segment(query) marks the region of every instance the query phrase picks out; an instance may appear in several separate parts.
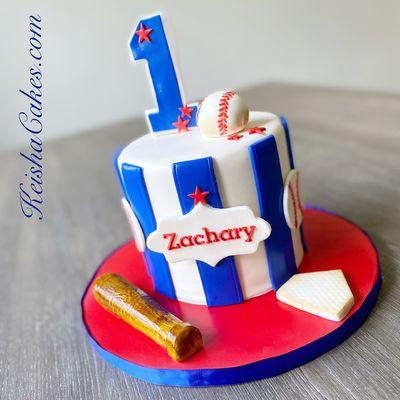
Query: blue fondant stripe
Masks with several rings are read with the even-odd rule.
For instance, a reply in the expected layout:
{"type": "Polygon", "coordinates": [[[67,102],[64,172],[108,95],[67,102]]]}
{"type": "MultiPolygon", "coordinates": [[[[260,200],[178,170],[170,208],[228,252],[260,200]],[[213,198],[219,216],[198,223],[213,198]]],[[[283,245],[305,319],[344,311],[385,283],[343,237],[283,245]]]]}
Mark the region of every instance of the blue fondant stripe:
{"type": "MultiPolygon", "coordinates": [[[[193,207],[193,199],[187,196],[194,191],[196,186],[209,193],[207,200],[210,205],[216,208],[222,208],[222,205],[218,190],[216,179],[214,173],[212,157],[180,162],[173,164],[173,175],[180,204],[184,214],[190,212],[193,207]]],[[[243,297],[234,259],[233,257],[227,257],[219,262],[214,268],[202,261],[197,261],[198,267],[208,306],[218,306],[239,303],[243,301],[243,297]]]]}
{"type": "MultiPolygon", "coordinates": [[[[142,227],[146,239],[150,233],[156,230],[156,222],[147,190],[142,168],[131,164],[124,163],[121,167],[122,173],[122,179],[124,183],[125,191],[128,200],[142,227]]],[[[175,291],[168,264],[163,254],[154,252],[146,248],[145,255],[146,261],[153,279],[156,290],[163,294],[175,299],[175,291]]]]}
{"type": "Polygon", "coordinates": [[[266,247],[270,275],[272,286],[276,290],[292,276],[297,271],[291,233],[284,216],[283,205],[283,195],[284,187],[278,151],[274,136],[271,135],[250,146],[249,149],[256,186],[261,217],[270,223],[272,229],[271,236],[264,242],[266,247]]]}
{"type": "Polygon", "coordinates": [[[295,168],[294,163],[292,148],[291,143],[289,130],[287,122],[285,117],[283,116],[281,116],[281,122],[284,129],[286,139],[287,147],[289,158],[290,164],[290,168],[293,169],[295,168]]]}
{"type": "MultiPolygon", "coordinates": [[[[291,169],[295,169],[293,154],[292,149],[290,136],[289,129],[285,116],[281,116],[281,122],[285,132],[287,147],[289,156],[290,164],[291,169]]],[[[305,242],[304,235],[303,227],[301,224],[300,228],[300,232],[301,240],[303,247],[304,251],[307,251],[307,247],[305,242]]]]}
{"type": "MultiPolygon", "coordinates": [[[[116,153],[114,157],[113,164],[114,162],[114,167],[116,171],[125,199],[130,203],[126,190],[123,178],[120,169],[118,165],[118,159],[123,149],[123,147],[121,147],[116,153]]],[[[153,277],[152,266],[153,265],[149,256],[147,249],[146,248],[143,254],[146,261],[146,269],[148,273],[151,277],[153,277]]]]}

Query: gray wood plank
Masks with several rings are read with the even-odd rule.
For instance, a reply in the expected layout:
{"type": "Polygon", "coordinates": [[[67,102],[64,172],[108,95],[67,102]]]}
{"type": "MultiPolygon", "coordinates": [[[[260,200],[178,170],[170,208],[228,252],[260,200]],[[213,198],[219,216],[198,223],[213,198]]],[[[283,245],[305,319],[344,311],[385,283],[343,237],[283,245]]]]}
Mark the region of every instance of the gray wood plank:
{"type": "Polygon", "coordinates": [[[110,251],[129,238],[129,230],[120,207],[120,191],[112,165],[112,157],[118,147],[146,131],[144,121],[128,121],[74,137],[45,143],[45,221],[36,224],[22,217],[18,207],[17,187],[25,168],[16,151],[2,155],[0,178],[0,232],[1,268],[0,291],[0,399],[7,399],[217,399],[392,399],[400,396],[400,339],[399,330],[400,292],[399,285],[400,263],[399,239],[400,235],[400,160],[400,96],[274,84],[262,86],[241,91],[254,109],[266,110],[286,115],[290,125],[296,161],[301,170],[306,201],[344,215],[369,232],[379,249],[384,282],[377,306],[365,324],[342,345],[304,366],[277,377],[236,386],[192,389],[161,387],[141,382],[109,366],[96,355],[87,342],[81,326],[80,311],[80,297],[95,268],[110,251]]]}

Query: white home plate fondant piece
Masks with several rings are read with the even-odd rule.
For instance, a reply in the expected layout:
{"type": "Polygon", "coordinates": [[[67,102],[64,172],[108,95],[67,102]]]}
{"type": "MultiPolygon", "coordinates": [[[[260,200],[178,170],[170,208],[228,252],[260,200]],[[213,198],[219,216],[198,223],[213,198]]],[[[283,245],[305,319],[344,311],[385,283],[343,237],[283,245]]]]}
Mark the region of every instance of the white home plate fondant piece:
{"type": "Polygon", "coordinates": [[[254,253],[257,249],[259,242],[264,240],[271,234],[271,228],[268,222],[260,218],[256,218],[250,207],[242,206],[220,209],[199,202],[190,212],[182,216],[165,218],[158,223],[157,230],[151,233],[147,239],[147,247],[154,251],[163,253],[169,262],[176,262],[186,260],[200,260],[214,267],[223,258],[233,255],[254,253]]]}
{"type": "Polygon", "coordinates": [[[285,184],[283,199],[283,206],[285,218],[288,225],[291,229],[298,229],[302,223],[303,217],[303,209],[301,197],[299,177],[299,171],[292,169],[288,174],[286,179],[285,184]]]}
{"type": "Polygon", "coordinates": [[[200,132],[205,136],[213,138],[234,134],[244,129],[249,119],[249,109],[244,99],[233,91],[218,91],[206,97],[198,106],[197,117],[197,125],[200,132]]]}
{"type": "Polygon", "coordinates": [[[145,240],[143,232],[139,222],[130,205],[128,201],[124,198],[122,198],[121,202],[129,223],[134,240],[137,248],[140,252],[144,252],[146,244],[145,245],[145,240]]]}
{"type": "Polygon", "coordinates": [[[342,270],[325,271],[306,273],[300,273],[292,276],[285,284],[280,287],[276,293],[277,299],[285,303],[302,310],[333,321],[340,321],[346,316],[354,304],[354,298],[342,270]]]}

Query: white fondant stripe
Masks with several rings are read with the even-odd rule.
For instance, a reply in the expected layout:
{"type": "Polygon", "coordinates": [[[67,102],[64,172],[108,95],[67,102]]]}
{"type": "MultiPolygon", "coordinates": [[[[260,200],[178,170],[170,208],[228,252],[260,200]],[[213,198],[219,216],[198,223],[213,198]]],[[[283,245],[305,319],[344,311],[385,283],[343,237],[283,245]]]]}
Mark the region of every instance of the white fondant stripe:
{"type": "MultiPolygon", "coordinates": [[[[218,160],[214,160],[214,169],[223,206],[228,207],[241,206],[245,205],[250,207],[254,213],[256,217],[260,217],[260,212],[249,152],[245,151],[239,153],[234,157],[224,160],[223,168],[219,168],[218,160]],[[240,183],[236,178],[240,176],[240,183]]],[[[256,252],[252,254],[240,255],[234,257],[244,299],[247,299],[266,292],[270,290],[272,286],[270,279],[265,246],[261,242],[256,252]]]]}
{"type": "MultiPolygon", "coordinates": [[[[282,125],[280,124],[279,128],[275,133],[275,139],[278,151],[282,174],[283,182],[285,182],[287,176],[291,169],[285,133],[282,125]]],[[[295,230],[291,229],[291,233],[294,252],[295,256],[296,266],[299,267],[303,258],[304,251],[301,239],[300,229],[295,230]]]]}
{"type": "MultiPolygon", "coordinates": [[[[169,165],[164,168],[144,168],[143,172],[149,197],[152,205],[154,215],[157,222],[161,219],[170,216],[182,215],[182,212],[177,194],[175,188],[172,171],[172,166],[169,165]]],[[[192,260],[170,263],[169,264],[170,271],[177,299],[183,301],[200,304],[206,304],[206,299],[196,261],[192,260]]]]}

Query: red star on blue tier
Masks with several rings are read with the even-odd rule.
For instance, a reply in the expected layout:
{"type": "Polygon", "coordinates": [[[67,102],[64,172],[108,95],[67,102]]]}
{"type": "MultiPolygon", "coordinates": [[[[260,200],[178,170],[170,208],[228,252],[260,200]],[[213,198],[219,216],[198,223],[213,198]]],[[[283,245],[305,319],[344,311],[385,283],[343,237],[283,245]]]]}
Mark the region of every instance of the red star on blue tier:
{"type": "Polygon", "coordinates": [[[151,42],[151,40],[149,36],[153,29],[145,29],[147,28],[143,25],[145,24],[141,24],[140,30],[135,31],[135,33],[139,36],[138,40],[140,44],[141,43],[144,41],[151,42]]]}
{"type": "Polygon", "coordinates": [[[181,117],[186,117],[184,116],[191,118],[191,113],[192,115],[193,108],[186,105],[182,107],[179,107],[179,111],[181,111],[181,117]]]}
{"type": "Polygon", "coordinates": [[[228,140],[233,140],[231,141],[235,140],[236,141],[241,139],[242,137],[243,139],[243,135],[239,134],[235,134],[230,136],[229,135],[228,140]]]}
{"type": "Polygon", "coordinates": [[[247,129],[247,132],[250,134],[258,134],[263,132],[267,130],[266,129],[265,127],[255,127],[247,129]]]}
{"type": "Polygon", "coordinates": [[[178,129],[178,133],[180,133],[182,131],[187,131],[189,130],[187,126],[190,121],[190,119],[184,120],[179,116],[177,121],[172,123],[172,125],[176,127],[178,129]]]}
{"type": "Polygon", "coordinates": [[[202,192],[200,188],[197,186],[196,185],[195,192],[187,195],[194,200],[194,205],[197,205],[198,203],[207,204],[207,200],[205,198],[209,193],[208,191],[204,192],[202,192]]]}

